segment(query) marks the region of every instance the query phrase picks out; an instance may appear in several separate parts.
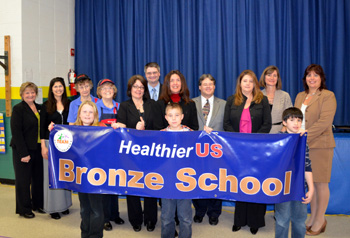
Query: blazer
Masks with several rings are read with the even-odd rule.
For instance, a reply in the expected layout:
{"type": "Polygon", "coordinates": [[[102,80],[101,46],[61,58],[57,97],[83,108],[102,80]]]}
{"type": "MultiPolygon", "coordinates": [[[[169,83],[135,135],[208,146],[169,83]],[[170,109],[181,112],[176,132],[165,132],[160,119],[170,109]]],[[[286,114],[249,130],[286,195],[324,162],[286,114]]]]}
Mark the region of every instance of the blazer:
{"type": "MultiPolygon", "coordinates": [[[[280,90],[276,90],[275,92],[273,104],[271,113],[272,121],[272,127],[270,131],[270,133],[276,134],[277,133],[282,129],[282,115],[284,110],[288,108],[293,106],[290,96],[287,92],[280,90]],[[273,124],[281,122],[281,124],[279,125],[273,125],[273,124]]],[[[262,92],[266,97],[266,90],[264,89],[263,88],[262,92]]]]}
{"type": "MultiPolygon", "coordinates": [[[[271,129],[271,112],[267,97],[264,96],[262,101],[258,104],[252,102],[249,108],[252,124],[252,133],[268,133],[271,129]]],[[[234,103],[234,95],[231,95],[228,99],[225,107],[224,122],[224,131],[239,132],[239,128],[241,117],[244,107],[247,98],[243,95],[244,99],[243,103],[237,107],[234,103]]]]}
{"type": "MultiPolygon", "coordinates": [[[[36,116],[29,106],[26,102],[22,101],[14,106],[11,118],[11,128],[12,138],[10,144],[10,146],[18,152],[20,158],[22,158],[29,155],[29,150],[36,150],[38,145],[38,133],[39,129],[38,120],[36,116]]],[[[41,105],[35,103],[36,109],[40,114],[41,105]]]]}
{"type": "MultiPolygon", "coordinates": [[[[117,114],[117,121],[126,125],[127,128],[131,128],[135,129],[136,128],[136,124],[140,121],[140,115],[132,99],[130,97],[130,99],[121,103],[117,114]]],[[[155,113],[154,110],[156,102],[154,100],[150,99],[144,99],[143,110],[144,108],[143,119],[145,123],[145,129],[148,130],[153,130],[154,128],[153,124],[154,124],[155,113]]]]}
{"type": "MultiPolygon", "coordinates": [[[[336,110],[337,105],[336,100],[334,93],[328,90],[324,89],[321,91],[317,91],[310,101],[306,109],[304,117],[305,117],[305,128],[308,133],[307,141],[309,148],[335,148],[335,142],[332,130],[332,125],[334,118],[336,110]]],[[[300,109],[307,95],[305,91],[298,94],[295,100],[295,107],[300,109]]]]}
{"type": "Polygon", "coordinates": [[[42,106],[40,113],[40,138],[43,139],[49,139],[49,135],[50,133],[48,129],[49,124],[52,122],[54,122],[56,124],[63,124],[68,125],[67,119],[69,110],[69,105],[68,103],[68,108],[65,108],[61,115],[58,111],[53,112],[55,113],[49,114],[47,111],[47,100],[42,106]]]}
{"type": "MultiPolygon", "coordinates": [[[[224,116],[226,101],[221,99],[214,96],[212,114],[208,126],[212,128],[216,131],[224,131],[223,124],[224,116]]],[[[199,130],[204,130],[205,122],[205,121],[202,110],[203,108],[202,103],[201,96],[191,99],[195,102],[197,113],[198,122],[199,126],[199,130]]]]}
{"type": "MultiPolygon", "coordinates": [[[[187,126],[193,130],[197,130],[199,129],[197,116],[197,112],[195,102],[191,101],[187,104],[183,101],[181,99],[179,103],[183,110],[184,117],[181,123],[183,125],[187,126]]],[[[165,128],[169,125],[166,119],[165,118],[165,111],[166,105],[164,100],[159,100],[155,103],[157,104],[156,110],[155,125],[154,123],[155,129],[156,130],[160,130],[165,128]]]]}

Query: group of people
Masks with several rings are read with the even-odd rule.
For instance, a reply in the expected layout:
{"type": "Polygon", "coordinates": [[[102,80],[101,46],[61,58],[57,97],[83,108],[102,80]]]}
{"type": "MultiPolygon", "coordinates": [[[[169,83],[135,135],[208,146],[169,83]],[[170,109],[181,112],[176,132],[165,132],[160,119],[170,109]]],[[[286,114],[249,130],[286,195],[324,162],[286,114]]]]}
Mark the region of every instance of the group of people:
{"type": "MultiPolygon", "coordinates": [[[[91,95],[92,81],[86,74],[78,75],[75,81],[80,96],[70,103],[67,98],[65,84],[62,78],[51,79],[48,99],[42,106],[35,103],[37,88],[35,84],[28,82],[22,84],[20,91],[22,102],[14,106],[11,121],[13,158],[16,181],[16,213],[27,218],[34,218],[34,211],[50,213],[52,218],[58,219],[61,212],[68,215],[71,204],[70,192],[65,190],[52,190],[48,188],[47,158],[49,130],[56,124],[65,124],[85,126],[110,126],[114,128],[131,128],[140,130],[191,131],[193,130],[222,131],[248,133],[308,133],[305,172],[308,191],[302,202],[289,202],[275,205],[276,237],[288,237],[289,224],[291,219],[293,236],[317,235],[325,231],[327,223],[324,217],[329,198],[329,188],[333,151],[335,145],[332,129],[332,124],[336,109],[336,100],[334,94],[326,88],[324,71],[320,65],[311,64],[306,68],[302,79],[305,90],[297,95],[294,106],[288,93],[281,90],[282,83],[278,68],[274,66],[267,67],[263,72],[259,81],[252,70],[244,70],[238,77],[234,94],[225,101],[214,96],[216,81],[212,75],[203,73],[198,83],[201,96],[191,99],[184,74],[177,70],[172,70],[164,78],[163,84],[159,83],[160,69],[158,63],[152,62],[145,65],[144,71],[146,79],[141,75],[135,75],[130,78],[127,85],[127,101],[120,103],[114,101],[118,89],[111,79],[102,79],[97,86],[97,99],[91,95]],[[306,203],[311,202],[311,215],[307,221],[306,203]],[[63,204],[58,207],[53,206],[58,204],[63,204]]],[[[209,219],[209,224],[217,226],[222,208],[222,200],[210,199],[161,199],[161,236],[165,238],[177,236],[182,237],[192,237],[192,222],[201,223],[206,214],[209,219]],[[195,213],[192,219],[192,202],[195,208],[195,213]],[[179,235],[176,230],[176,224],[179,224],[179,235]]],[[[82,237],[103,237],[103,229],[112,230],[111,220],[123,225],[118,210],[118,196],[114,195],[79,193],[82,237]]],[[[157,221],[157,198],[145,197],[143,210],[139,196],[127,195],[128,218],[135,232],[139,232],[144,224],[149,232],[154,231],[157,221]]],[[[261,227],[265,226],[266,204],[251,203],[236,201],[234,220],[232,231],[237,232],[245,225],[249,226],[252,234],[256,234],[261,227]]]]}

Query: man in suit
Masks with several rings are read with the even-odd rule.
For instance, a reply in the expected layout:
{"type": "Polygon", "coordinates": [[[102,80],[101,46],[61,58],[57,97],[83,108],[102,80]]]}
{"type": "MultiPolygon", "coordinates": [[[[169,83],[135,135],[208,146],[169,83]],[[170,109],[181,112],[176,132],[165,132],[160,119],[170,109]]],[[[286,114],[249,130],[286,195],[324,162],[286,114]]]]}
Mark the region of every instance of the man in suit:
{"type": "MultiPolygon", "coordinates": [[[[212,75],[208,74],[203,74],[199,80],[199,89],[202,95],[193,99],[196,105],[199,128],[199,130],[204,130],[208,133],[210,133],[214,130],[215,131],[224,131],[223,126],[224,113],[226,101],[218,98],[214,96],[216,81],[212,75]]],[[[222,201],[217,199],[193,199],[193,204],[195,208],[195,215],[193,219],[195,223],[201,223],[206,213],[209,218],[209,223],[212,225],[218,225],[218,217],[220,216],[222,207],[222,201]]]]}
{"type": "Polygon", "coordinates": [[[160,95],[161,91],[162,85],[159,81],[160,73],[160,66],[155,62],[149,62],[151,63],[147,63],[144,68],[145,75],[148,82],[148,87],[150,96],[153,100],[157,101],[160,95]]]}

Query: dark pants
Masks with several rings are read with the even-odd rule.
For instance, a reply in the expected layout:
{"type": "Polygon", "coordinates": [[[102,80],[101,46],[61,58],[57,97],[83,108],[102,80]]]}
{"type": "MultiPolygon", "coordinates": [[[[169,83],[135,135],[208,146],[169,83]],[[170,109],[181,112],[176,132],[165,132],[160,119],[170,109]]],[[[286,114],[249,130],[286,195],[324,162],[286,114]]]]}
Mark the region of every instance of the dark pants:
{"type": "Polygon", "coordinates": [[[118,195],[106,194],[104,194],[103,196],[103,200],[104,218],[104,223],[106,223],[110,221],[114,221],[115,219],[119,217],[119,208],[118,199],[118,195]]]}
{"type": "Polygon", "coordinates": [[[80,229],[81,227],[81,238],[98,238],[103,237],[104,216],[103,207],[103,196],[105,195],[100,194],[78,193],[79,197],[80,204],[80,208],[81,220],[82,218],[80,229]]]}
{"type": "Polygon", "coordinates": [[[234,225],[239,226],[243,226],[247,225],[252,228],[259,228],[265,226],[265,222],[264,218],[266,211],[266,204],[251,203],[245,202],[236,202],[235,204],[234,225]]]}
{"type": "Polygon", "coordinates": [[[200,217],[204,217],[206,213],[208,216],[209,217],[213,217],[217,218],[220,216],[222,208],[222,200],[216,199],[193,199],[192,202],[195,208],[195,215],[200,217]]]}
{"type": "Polygon", "coordinates": [[[21,158],[16,148],[12,148],[13,154],[13,162],[15,174],[15,180],[16,202],[16,214],[22,214],[29,213],[36,209],[43,208],[43,163],[41,153],[41,146],[39,143],[36,150],[29,150],[29,154],[31,158],[28,163],[21,162],[21,158]]]}
{"type": "Polygon", "coordinates": [[[142,224],[144,220],[144,224],[146,224],[150,221],[151,223],[156,224],[157,222],[157,198],[154,198],[144,197],[144,214],[142,214],[142,209],[141,204],[140,197],[136,196],[127,196],[127,205],[129,222],[130,222],[132,226],[138,225],[142,225],[142,224]]]}

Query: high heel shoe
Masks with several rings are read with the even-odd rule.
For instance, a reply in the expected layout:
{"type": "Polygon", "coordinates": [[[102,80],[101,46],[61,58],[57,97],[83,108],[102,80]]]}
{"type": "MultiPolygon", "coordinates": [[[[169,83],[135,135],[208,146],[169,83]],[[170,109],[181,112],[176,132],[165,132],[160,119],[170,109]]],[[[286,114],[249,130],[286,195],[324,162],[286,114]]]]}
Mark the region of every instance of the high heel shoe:
{"type": "Polygon", "coordinates": [[[325,232],[327,223],[326,219],[325,221],[321,227],[318,231],[313,231],[310,227],[310,230],[306,231],[306,235],[312,236],[316,236],[320,234],[321,233],[325,232]]]}

